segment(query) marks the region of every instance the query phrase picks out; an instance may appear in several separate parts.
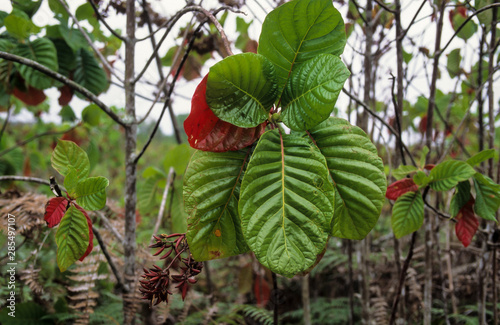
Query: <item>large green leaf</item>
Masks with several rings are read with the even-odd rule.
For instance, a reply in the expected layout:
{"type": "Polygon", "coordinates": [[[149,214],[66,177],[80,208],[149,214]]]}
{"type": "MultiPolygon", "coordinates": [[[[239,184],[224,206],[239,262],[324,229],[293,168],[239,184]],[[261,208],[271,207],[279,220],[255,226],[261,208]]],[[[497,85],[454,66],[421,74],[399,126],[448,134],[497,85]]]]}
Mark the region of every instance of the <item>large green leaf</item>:
{"type": "Polygon", "coordinates": [[[479,173],[474,174],[474,186],[476,194],[476,200],[474,205],[474,209],[475,213],[484,219],[496,221],[496,213],[500,206],[500,185],[493,182],[490,178],[479,173]]]}
{"type": "Polygon", "coordinates": [[[476,173],[474,169],[468,164],[466,162],[454,160],[450,160],[441,163],[435,166],[431,171],[429,175],[431,181],[428,186],[437,191],[446,191],[451,189],[456,186],[460,182],[465,181],[471,177],[476,173]]]}
{"type": "Polygon", "coordinates": [[[494,158],[495,154],[495,150],[493,149],[486,149],[469,158],[466,162],[473,167],[489,159],[494,158]]]}
{"type": "Polygon", "coordinates": [[[398,198],[393,207],[391,222],[394,234],[398,239],[420,229],[423,223],[424,217],[424,203],[421,195],[419,191],[415,192],[409,192],[398,198]]]}
{"type": "Polygon", "coordinates": [[[30,18],[25,12],[18,10],[14,9],[11,14],[10,14],[4,18],[3,22],[9,34],[15,37],[20,39],[24,39],[31,35],[32,33],[36,33],[40,31],[40,28],[35,25],[30,18]]]}
{"type": "Polygon", "coordinates": [[[468,203],[470,199],[470,192],[471,188],[469,180],[465,180],[467,181],[460,182],[456,187],[455,192],[451,200],[449,212],[452,217],[456,217],[458,213],[466,203],[468,203]]]}
{"type": "Polygon", "coordinates": [[[102,68],[101,68],[91,52],[84,48],[80,48],[77,52],[76,57],[76,68],[74,72],[74,80],[81,85],[86,88],[93,93],[97,95],[101,93],[106,90],[108,86],[108,82],[106,74],[102,68]]]}
{"type": "MultiPolygon", "coordinates": [[[[48,38],[38,38],[32,42],[20,43],[15,50],[15,54],[37,62],[54,71],[58,71],[57,53],[54,45],[48,38]]],[[[51,87],[55,81],[41,72],[34,69],[23,64],[15,63],[16,66],[21,75],[26,81],[30,85],[38,89],[45,89],[51,87]]]]}
{"type": "Polygon", "coordinates": [[[71,72],[75,69],[76,65],[76,59],[75,54],[73,51],[63,39],[56,38],[52,40],[54,44],[57,51],[58,67],[58,72],[69,78],[71,72]]]}
{"type": "Polygon", "coordinates": [[[56,233],[56,242],[58,247],[57,254],[57,263],[62,273],[63,272],[76,261],[83,256],[86,251],[89,244],[89,228],[87,220],[84,214],[74,206],[70,206],[63,217],[56,233]]]}
{"type": "Polygon", "coordinates": [[[266,120],[269,116],[269,112],[273,104],[277,97],[277,88],[274,67],[265,57],[254,53],[244,53],[227,57],[210,68],[207,82],[206,99],[209,106],[212,110],[220,119],[240,127],[248,128],[257,126],[266,120]]]}
{"type": "Polygon", "coordinates": [[[186,211],[189,215],[187,237],[191,252],[197,261],[201,261],[231,256],[247,252],[248,248],[243,237],[238,211],[238,201],[240,194],[241,179],[250,154],[249,149],[245,151],[235,151],[219,153],[196,151],[190,162],[184,178],[184,188],[183,193],[186,211]]]}
{"type": "Polygon", "coordinates": [[[105,206],[106,202],[106,187],[110,184],[107,178],[99,176],[100,177],[93,177],[87,178],[82,180],[77,184],[75,193],[76,197],[76,202],[82,207],[87,210],[97,210],[101,209],[105,206]]]}
{"type": "Polygon", "coordinates": [[[315,57],[319,54],[323,53],[339,55],[343,52],[346,41],[344,23],[340,14],[333,6],[331,0],[295,0],[280,6],[268,14],[263,24],[259,42],[258,53],[264,55],[274,64],[279,85],[279,92],[281,93],[290,75],[291,71],[296,69],[304,62],[315,57]]]}
{"type": "Polygon", "coordinates": [[[385,200],[385,194],[387,186],[383,163],[375,147],[363,130],[355,126],[350,125],[347,120],[331,117],[313,129],[309,132],[326,159],[336,192],[335,211],[331,229],[331,235],[342,238],[355,239],[362,239],[369,233],[376,223],[380,215],[382,206],[385,200]]]}
{"type": "Polygon", "coordinates": [[[163,161],[163,166],[165,171],[168,171],[172,166],[178,176],[184,174],[192,152],[192,150],[188,144],[184,143],[176,146],[168,151],[163,161]]]}
{"type": "Polygon", "coordinates": [[[256,147],[242,181],[239,208],[243,232],[247,243],[260,262],[274,272],[290,277],[307,269],[315,263],[317,257],[324,249],[327,241],[329,228],[333,215],[334,192],[330,179],[325,159],[311,141],[295,135],[280,134],[278,129],[264,133],[256,147]]]}
{"type": "Polygon", "coordinates": [[[90,165],[88,157],[84,150],[82,149],[72,141],[59,140],[56,147],[53,152],[51,159],[52,167],[58,171],[61,175],[66,176],[71,172],[71,167],[75,169],[79,179],[82,179],[88,176],[90,168],[90,165]]]}
{"type": "Polygon", "coordinates": [[[333,110],[339,94],[350,73],[339,57],[329,54],[322,54],[306,62],[298,69],[293,72],[282,96],[283,116],[283,122],[294,131],[308,130],[328,118],[333,110]]]}

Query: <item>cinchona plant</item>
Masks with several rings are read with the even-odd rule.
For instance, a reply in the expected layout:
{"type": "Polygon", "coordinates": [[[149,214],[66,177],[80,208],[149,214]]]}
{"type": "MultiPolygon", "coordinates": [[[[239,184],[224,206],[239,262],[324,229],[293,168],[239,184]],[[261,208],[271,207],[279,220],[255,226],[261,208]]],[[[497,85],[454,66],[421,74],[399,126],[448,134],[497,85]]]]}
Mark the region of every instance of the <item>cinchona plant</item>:
{"type": "Polygon", "coordinates": [[[386,189],[386,182],[381,161],[374,146],[363,131],[344,120],[330,116],[349,72],[339,57],[346,43],[345,28],[340,14],[333,6],[331,0],[294,0],[275,9],[265,19],[259,41],[258,53],[237,54],[226,58],[213,66],[197,88],[192,100],[192,110],[184,125],[191,146],[199,150],[194,153],[185,173],[184,194],[185,207],[189,215],[187,239],[193,258],[198,261],[229,257],[251,250],[262,264],[274,272],[289,277],[308,270],[316,264],[325,248],[329,236],[361,240],[370,232],[379,217],[386,189]],[[283,123],[291,132],[286,132],[283,123]]]}

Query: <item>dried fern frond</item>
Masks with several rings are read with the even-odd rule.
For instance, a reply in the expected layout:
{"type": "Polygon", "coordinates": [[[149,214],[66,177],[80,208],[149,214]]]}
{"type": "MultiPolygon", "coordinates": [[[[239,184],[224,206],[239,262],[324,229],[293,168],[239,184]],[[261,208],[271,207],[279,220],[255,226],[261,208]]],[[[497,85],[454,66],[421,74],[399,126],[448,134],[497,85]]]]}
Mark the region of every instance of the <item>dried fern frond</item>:
{"type": "Polygon", "coordinates": [[[35,294],[33,295],[39,296],[43,294],[43,288],[41,284],[39,282],[39,273],[41,269],[34,269],[34,268],[33,264],[26,269],[20,271],[20,278],[23,283],[35,294]]]}
{"type": "Polygon", "coordinates": [[[38,194],[29,193],[16,197],[5,198],[4,196],[0,196],[0,229],[6,232],[8,228],[8,214],[15,216],[15,224],[16,232],[24,236],[28,236],[36,229],[40,229],[46,224],[44,220],[45,205],[48,200],[47,196],[38,194]]]}

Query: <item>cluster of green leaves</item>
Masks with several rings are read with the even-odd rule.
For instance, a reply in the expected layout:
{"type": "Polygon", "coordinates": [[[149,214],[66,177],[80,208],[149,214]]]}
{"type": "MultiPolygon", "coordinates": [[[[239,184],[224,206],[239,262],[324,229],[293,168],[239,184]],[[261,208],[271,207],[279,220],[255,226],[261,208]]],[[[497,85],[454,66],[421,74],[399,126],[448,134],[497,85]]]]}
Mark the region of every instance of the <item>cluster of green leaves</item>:
{"type": "MultiPolygon", "coordinates": [[[[486,220],[496,221],[495,215],[500,206],[500,186],[488,177],[478,172],[473,168],[483,162],[494,157],[496,153],[492,148],[478,153],[466,161],[452,160],[445,161],[436,165],[424,166],[422,160],[420,169],[414,166],[401,166],[394,171],[394,176],[401,179],[392,184],[388,187],[386,197],[395,200],[391,222],[394,233],[398,239],[417,230],[422,226],[424,218],[424,203],[421,190],[427,187],[435,191],[448,191],[455,189],[449,208],[450,216],[458,219],[456,226],[457,235],[464,245],[468,246],[474,234],[477,230],[478,224],[475,214],[486,220]],[[475,198],[471,192],[471,179],[474,186],[475,198]],[[408,175],[412,175],[412,178],[404,178],[408,175]],[[424,170],[430,170],[427,174],[424,170]]],[[[423,150],[423,158],[427,151],[423,150]]]]}
{"type": "Polygon", "coordinates": [[[363,131],[342,119],[329,117],[349,72],[338,56],[343,52],[346,41],[344,24],[340,14],[328,0],[294,0],[277,8],[266,17],[262,29],[257,53],[244,53],[228,57],[213,66],[195,94],[191,114],[184,124],[191,146],[207,151],[196,151],[190,161],[184,178],[184,202],[189,215],[187,238],[194,258],[199,261],[236,255],[252,250],[262,264],[275,272],[289,277],[308,270],[321,258],[329,236],[361,240],[370,232],[379,217],[386,188],[382,162],[375,147],[363,131]],[[196,118],[202,104],[207,104],[204,121],[196,118]],[[231,140],[242,135],[240,147],[231,140]],[[207,118],[213,123],[213,129],[207,129],[207,118]],[[291,133],[286,133],[281,123],[292,129],[291,133]],[[272,129],[262,134],[265,126],[272,129]],[[244,134],[249,130],[258,130],[250,134],[244,134]],[[199,143],[211,145],[199,148],[199,143]],[[206,81],[206,90],[202,86],[206,81]]]}
{"type": "Polygon", "coordinates": [[[53,169],[57,170],[64,177],[64,185],[67,193],[66,197],[60,196],[50,199],[46,206],[46,210],[44,218],[50,228],[59,224],[55,237],[58,248],[57,255],[57,263],[62,273],[77,260],[83,260],[91,251],[93,247],[93,239],[92,222],[86,211],[98,210],[104,207],[106,203],[106,188],[110,182],[104,177],[89,177],[90,164],[87,154],[73,142],[60,140],[54,150],[51,159],[53,169]]]}
{"type": "MultiPolygon", "coordinates": [[[[109,86],[107,74],[100,66],[82,32],[78,29],[70,25],[68,13],[57,0],[49,0],[49,5],[59,22],[57,25],[37,26],[33,23],[32,18],[38,10],[43,1],[31,1],[13,2],[13,10],[9,13],[0,10],[0,28],[5,30],[0,36],[0,51],[8,52],[34,61],[73,80],[95,94],[103,93],[109,86]],[[39,36],[43,30],[44,36],[39,36]]],[[[71,109],[68,105],[73,95],[73,90],[29,66],[5,60],[0,60],[0,107],[9,107],[13,101],[11,95],[17,97],[28,107],[41,105],[45,101],[46,97],[43,90],[53,87],[59,88],[61,95],[58,101],[68,115],[71,109]]],[[[92,33],[84,31],[91,40],[105,42],[107,55],[114,53],[122,45],[116,37],[108,38],[102,34],[90,3],[85,3],[76,10],[76,18],[80,21],[86,20],[93,28],[92,33]]]]}

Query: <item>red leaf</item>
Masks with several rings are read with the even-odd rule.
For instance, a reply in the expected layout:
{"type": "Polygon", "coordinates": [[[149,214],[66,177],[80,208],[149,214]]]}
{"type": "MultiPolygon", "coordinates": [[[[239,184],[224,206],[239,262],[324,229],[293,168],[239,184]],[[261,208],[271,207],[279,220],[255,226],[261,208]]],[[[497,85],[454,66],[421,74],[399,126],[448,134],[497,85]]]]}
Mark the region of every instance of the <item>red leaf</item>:
{"type": "Polygon", "coordinates": [[[182,300],[184,301],[188,291],[188,287],[189,287],[187,282],[184,282],[181,289],[182,295],[182,300]]]}
{"type": "Polygon", "coordinates": [[[456,217],[458,221],[455,227],[456,234],[457,238],[461,241],[464,247],[468,247],[471,242],[474,235],[477,231],[479,224],[479,222],[473,211],[474,198],[471,197],[468,203],[467,203],[461,208],[456,217]]]}
{"type": "Polygon", "coordinates": [[[241,128],[221,120],[213,113],[206,102],[205,93],[208,73],[198,86],[192,98],[191,113],[185,121],[184,126],[191,147],[204,151],[221,152],[232,150],[238,150],[248,146],[255,142],[264,132],[266,124],[265,122],[254,128],[241,128]]]}
{"type": "Polygon", "coordinates": [[[387,187],[386,196],[386,198],[393,200],[397,200],[400,196],[410,191],[417,191],[418,187],[411,178],[405,178],[400,180],[393,183],[387,187]]]}
{"type": "Polygon", "coordinates": [[[270,297],[270,289],[269,285],[266,280],[264,276],[257,275],[255,280],[254,283],[254,294],[256,298],[256,302],[258,306],[262,307],[266,306],[269,301],[270,297]]]}
{"type": "Polygon", "coordinates": [[[46,96],[42,90],[37,89],[30,86],[28,86],[28,88],[26,92],[24,92],[18,89],[19,88],[14,88],[12,94],[26,104],[32,106],[36,106],[42,103],[46,98],[46,96]]]}
{"type": "Polygon", "coordinates": [[[45,210],[44,219],[47,223],[47,227],[51,228],[59,224],[66,211],[68,203],[67,199],[63,197],[56,197],[49,200],[46,205],[45,210]]]}
{"type": "Polygon", "coordinates": [[[430,171],[431,170],[435,167],[435,164],[427,164],[424,166],[424,170],[425,169],[430,171]]]}
{"type": "Polygon", "coordinates": [[[58,100],[59,104],[59,105],[63,106],[68,105],[71,100],[73,95],[73,91],[72,90],[69,86],[65,85],[60,88],[59,89],[59,90],[61,94],[58,100]]]}
{"type": "Polygon", "coordinates": [[[427,115],[423,116],[419,124],[419,129],[420,133],[424,134],[425,132],[426,134],[427,126],[427,115]]]}
{"type": "Polygon", "coordinates": [[[85,216],[87,220],[89,229],[89,244],[86,251],[82,257],[80,257],[79,261],[83,261],[85,257],[89,255],[93,248],[93,237],[92,222],[90,218],[86,212],[83,208],[75,204],[75,207],[82,212],[85,216]]]}

